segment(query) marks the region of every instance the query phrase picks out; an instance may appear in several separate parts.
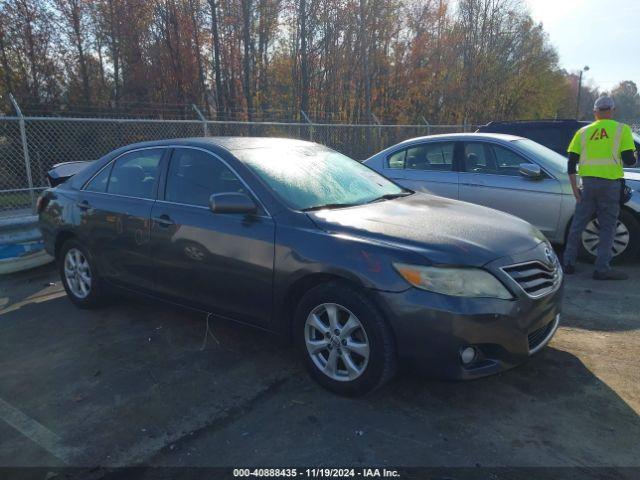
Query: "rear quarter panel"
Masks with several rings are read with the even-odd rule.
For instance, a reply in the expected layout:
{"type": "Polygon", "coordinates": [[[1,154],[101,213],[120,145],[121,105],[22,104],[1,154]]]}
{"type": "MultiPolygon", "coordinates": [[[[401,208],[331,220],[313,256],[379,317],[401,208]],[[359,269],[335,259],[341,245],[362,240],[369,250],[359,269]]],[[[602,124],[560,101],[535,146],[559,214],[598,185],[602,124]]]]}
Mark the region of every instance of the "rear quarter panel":
{"type": "Polygon", "coordinates": [[[79,218],[79,211],[76,206],[78,198],[78,192],[70,188],[62,186],[47,190],[43,195],[48,198],[48,202],[45,208],[39,215],[39,227],[43,237],[45,249],[50,255],[55,256],[56,241],[61,233],[67,233],[82,237],[82,231],[78,227],[80,223],[79,218]]]}

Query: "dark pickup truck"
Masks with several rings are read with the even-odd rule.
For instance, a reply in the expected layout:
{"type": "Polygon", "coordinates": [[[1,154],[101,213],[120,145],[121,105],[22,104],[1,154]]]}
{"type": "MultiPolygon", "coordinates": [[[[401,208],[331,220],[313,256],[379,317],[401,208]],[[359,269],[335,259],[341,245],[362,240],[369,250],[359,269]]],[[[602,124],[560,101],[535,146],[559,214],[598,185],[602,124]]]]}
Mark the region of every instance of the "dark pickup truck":
{"type": "MultiPolygon", "coordinates": [[[[549,148],[563,155],[567,155],[567,148],[573,136],[577,130],[587,125],[592,122],[586,121],[580,121],[573,119],[556,119],[551,120],[512,121],[496,122],[491,122],[478,128],[477,132],[490,133],[500,133],[513,135],[528,138],[549,148]]],[[[633,133],[634,139],[636,146],[636,150],[640,151],[640,135],[633,133]]]]}

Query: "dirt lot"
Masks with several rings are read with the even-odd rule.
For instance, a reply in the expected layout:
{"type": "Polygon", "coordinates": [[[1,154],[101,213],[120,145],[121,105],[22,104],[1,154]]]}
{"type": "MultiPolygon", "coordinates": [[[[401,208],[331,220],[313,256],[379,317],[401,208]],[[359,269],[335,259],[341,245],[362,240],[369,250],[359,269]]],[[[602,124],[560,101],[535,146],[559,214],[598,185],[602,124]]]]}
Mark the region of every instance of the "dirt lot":
{"type": "MultiPolygon", "coordinates": [[[[364,399],[343,399],[326,392],[309,380],[291,350],[282,348],[272,337],[260,332],[212,320],[212,334],[204,344],[205,316],[150,301],[123,299],[109,308],[91,312],[78,310],[68,301],[52,268],[0,279],[0,466],[102,466],[93,475],[121,465],[188,466],[349,466],[510,467],[612,467],[612,478],[633,478],[640,469],[640,288],[640,266],[626,267],[633,280],[606,284],[591,281],[588,266],[582,265],[582,273],[568,279],[562,326],[550,346],[519,368],[494,377],[466,383],[439,382],[406,374],[388,387],[364,399]]],[[[575,478],[603,478],[604,470],[585,469],[575,478]]]]}

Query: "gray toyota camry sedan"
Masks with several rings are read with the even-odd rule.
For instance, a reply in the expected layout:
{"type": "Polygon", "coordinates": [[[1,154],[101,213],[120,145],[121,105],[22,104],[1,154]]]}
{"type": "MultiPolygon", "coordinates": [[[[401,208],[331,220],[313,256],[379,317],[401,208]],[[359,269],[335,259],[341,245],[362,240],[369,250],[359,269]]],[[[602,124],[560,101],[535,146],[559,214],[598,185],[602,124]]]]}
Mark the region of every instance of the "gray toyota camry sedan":
{"type": "Polygon", "coordinates": [[[527,222],[495,210],[405,189],[356,161],[321,145],[297,140],[256,138],[197,138],[140,143],[121,148],[92,163],[63,165],[50,172],[56,186],[45,191],[37,203],[47,251],[56,256],[63,284],[71,301],[83,309],[103,305],[115,290],[133,291],[260,328],[293,341],[312,377],[331,391],[347,395],[365,394],[390,380],[401,362],[411,363],[434,375],[467,380],[502,371],[522,362],[548,344],[559,324],[563,277],[556,257],[543,235],[527,222]]]}

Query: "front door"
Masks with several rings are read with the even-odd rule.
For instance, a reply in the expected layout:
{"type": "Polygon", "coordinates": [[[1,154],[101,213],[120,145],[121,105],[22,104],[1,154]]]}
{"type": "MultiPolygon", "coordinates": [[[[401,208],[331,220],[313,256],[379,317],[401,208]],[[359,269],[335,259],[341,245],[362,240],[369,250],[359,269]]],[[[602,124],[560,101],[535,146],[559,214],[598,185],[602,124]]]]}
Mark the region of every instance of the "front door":
{"type": "Polygon", "coordinates": [[[384,175],[394,180],[404,187],[414,190],[455,199],[458,199],[458,173],[454,167],[454,158],[455,142],[439,141],[413,145],[393,153],[385,161],[384,175]]]}
{"type": "Polygon", "coordinates": [[[78,205],[82,224],[86,225],[88,247],[96,259],[101,275],[110,282],[122,286],[145,290],[152,290],[154,285],[153,272],[149,248],[150,218],[152,206],[155,200],[161,160],[166,149],[156,148],[131,151],[119,157],[96,175],[80,193],[78,205]]]}
{"type": "Polygon", "coordinates": [[[209,208],[209,198],[213,193],[241,192],[253,197],[248,188],[226,164],[211,153],[196,148],[176,148],[169,163],[165,188],[152,210],[151,251],[156,273],[157,287],[163,294],[178,301],[222,315],[260,325],[267,325],[271,312],[275,229],[273,220],[262,209],[253,215],[213,213],[209,208]]]}
{"type": "Polygon", "coordinates": [[[485,142],[465,142],[464,147],[464,172],[460,172],[460,200],[482,205],[509,213],[525,220],[537,227],[549,238],[555,238],[558,225],[562,195],[559,181],[546,174],[541,179],[533,179],[522,176],[519,172],[520,163],[532,163],[514,151],[505,147],[485,142]]]}

